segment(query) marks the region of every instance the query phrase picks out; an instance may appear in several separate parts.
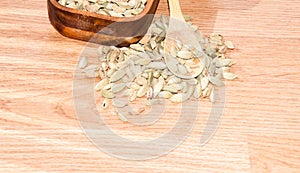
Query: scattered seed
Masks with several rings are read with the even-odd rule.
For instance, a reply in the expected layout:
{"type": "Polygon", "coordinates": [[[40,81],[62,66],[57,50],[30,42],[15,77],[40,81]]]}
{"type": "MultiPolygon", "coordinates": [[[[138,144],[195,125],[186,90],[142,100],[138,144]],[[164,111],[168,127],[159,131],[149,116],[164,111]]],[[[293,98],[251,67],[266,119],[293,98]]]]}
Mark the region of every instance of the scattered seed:
{"type": "Polygon", "coordinates": [[[225,43],[226,47],[230,49],[234,49],[235,48],[232,42],[230,41],[225,41],[225,43]]]}
{"type": "Polygon", "coordinates": [[[79,63],[79,68],[84,69],[88,64],[87,58],[86,57],[82,57],[79,63]]]}
{"type": "Polygon", "coordinates": [[[102,90],[108,83],[109,82],[107,78],[103,79],[99,82],[96,84],[95,89],[97,91],[102,90]]]}
{"type": "Polygon", "coordinates": [[[112,85],[112,88],[111,86],[112,93],[117,93],[121,91],[126,87],[126,83],[121,83],[117,84],[112,85]]]}
{"type": "Polygon", "coordinates": [[[232,80],[237,78],[238,76],[232,73],[228,72],[224,72],[223,75],[224,78],[228,80],[232,80]]]}
{"type": "Polygon", "coordinates": [[[110,99],[114,98],[114,97],[113,93],[107,90],[101,90],[101,95],[105,98],[110,99]]]}
{"type": "Polygon", "coordinates": [[[154,97],[155,97],[159,94],[163,87],[165,82],[163,77],[162,76],[160,77],[159,78],[157,83],[154,87],[154,97]]]}

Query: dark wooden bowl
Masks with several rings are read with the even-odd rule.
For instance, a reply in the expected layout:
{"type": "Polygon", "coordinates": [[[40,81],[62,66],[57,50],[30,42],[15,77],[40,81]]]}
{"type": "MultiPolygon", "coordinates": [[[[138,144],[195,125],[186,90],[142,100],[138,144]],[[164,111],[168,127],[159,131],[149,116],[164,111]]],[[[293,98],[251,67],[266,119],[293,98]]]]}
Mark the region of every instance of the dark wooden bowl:
{"type": "Polygon", "coordinates": [[[151,23],[157,8],[159,0],[148,0],[143,12],[133,17],[123,17],[125,18],[108,16],[86,11],[73,9],[61,5],[55,0],[47,0],[48,8],[48,12],[49,18],[51,23],[58,32],[67,37],[101,44],[108,45],[127,46],[140,40],[147,31],[151,23]]]}

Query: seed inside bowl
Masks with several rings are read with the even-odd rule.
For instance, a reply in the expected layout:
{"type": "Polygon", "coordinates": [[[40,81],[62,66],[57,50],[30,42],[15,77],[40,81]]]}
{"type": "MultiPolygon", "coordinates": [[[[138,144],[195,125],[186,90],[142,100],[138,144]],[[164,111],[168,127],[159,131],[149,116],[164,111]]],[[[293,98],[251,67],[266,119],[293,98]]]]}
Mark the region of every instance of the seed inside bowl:
{"type": "Polygon", "coordinates": [[[87,11],[105,15],[116,17],[131,17],[140,14],[144,9],[146,5],[147,1],[148,0],[58,0],[58,3],[69,8],[87,11]]]}

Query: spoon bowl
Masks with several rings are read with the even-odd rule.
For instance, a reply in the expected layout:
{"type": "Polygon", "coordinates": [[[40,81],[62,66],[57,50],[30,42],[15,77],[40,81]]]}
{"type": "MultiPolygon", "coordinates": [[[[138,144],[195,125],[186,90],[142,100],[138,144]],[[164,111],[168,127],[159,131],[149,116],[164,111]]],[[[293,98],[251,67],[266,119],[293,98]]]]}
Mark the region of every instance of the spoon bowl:
{"type": "Polygon", "coordinates": [[[168,0],[170,11],[170,15],[169,26],[167,30],[164,48],[165,56],[165,62],[169,70],[175,75],[180,78],[185,79],[192,79],[196,77],[201,74],[204,68],[205,64],[205,55],[200,44],[196,38],[194,31],[190,25],[186,22],[183,15],[181,11],[179,0],[168,0]],[[186,66],[185,63],[190,63],[186,66]]]}

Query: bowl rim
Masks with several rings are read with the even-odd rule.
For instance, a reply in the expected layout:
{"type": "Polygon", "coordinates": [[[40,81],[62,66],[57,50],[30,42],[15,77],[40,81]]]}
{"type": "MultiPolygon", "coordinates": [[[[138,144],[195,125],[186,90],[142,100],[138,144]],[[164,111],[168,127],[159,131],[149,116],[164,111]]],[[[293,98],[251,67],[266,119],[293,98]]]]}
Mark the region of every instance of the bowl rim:
{"type": "MultiPolygon", "coordinates": [[[[114,22],[127,21],[132,21],[137,20],[143,17],[148,14],[149,14],[151,7],[156,0],[151,0],[147,0],[147,3],[144,9],[140,14],[130,17],[117,17],[100,14],[93,12],[92,12],[81,10],[74,9],[66,7],[60,4],[59,4],[57,0],[47,0],[49,1],[57,8],[63,11],[65,11],[74,14],[78,14],[86,16],[105,20],[114,22]]],[[[150,14],[153,15],[155,14],[150,14]]],[[[158,1],[160,0],[157,0],[158,1]]]]}

